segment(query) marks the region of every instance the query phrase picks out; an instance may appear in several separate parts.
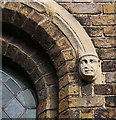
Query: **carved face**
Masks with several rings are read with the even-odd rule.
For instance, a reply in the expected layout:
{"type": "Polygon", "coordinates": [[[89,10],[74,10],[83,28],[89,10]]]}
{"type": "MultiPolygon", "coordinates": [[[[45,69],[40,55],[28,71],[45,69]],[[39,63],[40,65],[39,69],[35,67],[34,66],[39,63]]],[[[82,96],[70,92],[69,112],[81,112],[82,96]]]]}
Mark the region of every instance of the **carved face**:
{"type": "Polygon", "coordinates": [[[97,71],[99,66],[98,61],[98,59],[94,56],[90,55],[92,56],[84,56],[80,59],[79,66],[79,70],[81,77],[85,80],[87,80],[85,81],[90,83],[94,81],[97,75],[97,71]]]}

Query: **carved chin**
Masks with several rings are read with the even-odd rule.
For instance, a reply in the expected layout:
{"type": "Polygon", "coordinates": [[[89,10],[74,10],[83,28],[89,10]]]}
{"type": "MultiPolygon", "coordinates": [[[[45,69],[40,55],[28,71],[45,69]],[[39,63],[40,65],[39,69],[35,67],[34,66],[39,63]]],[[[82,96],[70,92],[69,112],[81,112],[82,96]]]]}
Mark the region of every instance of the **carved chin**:
{"type": "Polygon", "coordinates": [[[82,77],[85,82],[88,83],[93,83],[95,80],[95,76],[89,75],[83,75],[82,77]]]}
{"type": "Polygon", "coordinates": [[[95,73],[88,74],[86,73],[81,73],[81,76],[86,83],[93,83],[94,82],[96,77],[95,73]]]}

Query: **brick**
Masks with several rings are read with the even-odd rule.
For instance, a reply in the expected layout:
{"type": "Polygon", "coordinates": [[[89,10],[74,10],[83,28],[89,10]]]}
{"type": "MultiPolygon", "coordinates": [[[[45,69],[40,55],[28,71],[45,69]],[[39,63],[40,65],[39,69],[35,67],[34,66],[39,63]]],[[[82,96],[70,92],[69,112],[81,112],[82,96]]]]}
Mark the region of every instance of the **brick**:
{"type": "Polygon", "coordinates": [[[103,12],[106,13],[111,13],[109,14],[114,13],[115,13],[115,5],[113,4],[103,4],[103,12]]]}
{"type": "Polygon", "coordinates": [[[105,74],[105,81],[108,83],[116,83],[116,73],[114,72],[109,73],[111,72],[109,72],[105,74]]]}
{"type": "Polygon", "coordinates": [[[61,52],[64,57],[65,61],[73,60],[74,58],[74,51],[71,49],[67,49],[69,50],[62,50],[61,52]]]}
{"type": "Polygon", "coordinates": [[[27,57],[27,53],[26,55],[23,51],[19,51],[15,57],[14,61],[23,67],[23,65],[28,56],[27,57]]]}
{"type": "Polygon", "coordinates": [[[114,37],[98,37],[96,38],[92,38],[92,40],[94,44],[95,47],[104,48],[105,48],[108,47],[106,48],[112,47],[116,47],[116,38],[114,37]]]}
{"type": "Polygon", "coordinates": [[[82,93],[82,96],[91,96],[92,94],[92,85],[90,84],[83,85],[85,84],[83,84],[81,88],[82,90],[81,89],[82,93]]]}
{"type": "Polygon", "coordinates": [[[57,109],[57,103],[56,105],[57,101],[56,99],[46,99],[42,101],[43,102],[39,104],[38,109],[39,109],[38,114],[39,114],[46,110],[53,109],[57,109]]]}
{"type": "Polygon", "coordinates": [[[55,43],[50,49],[50,57],[54,59],[57,55],[58,57],[58,55],[60,52],[60,51],[65,49],[70,48],[70,47],[69,43],[68,43],[66,38],[64,37],[62,38],[61,39],[56,41],[56,45],[55,43]]]}
{"type": "Polygon", "coordinates": [[[84,108],[82,109],[81,110],[81,119],[84,119],[93,118],[93,116],[94,114],[92,109],[84,108]]]}
{"type": "Polygon", "coordinates": [[[57,110],[47,110],[45,111],[37,117],[40,119],[46,119],[55,118],[59,115],[57,115],[57,110]]]}
{"type": "Polygon", "coordinates": [[[60,89],[68,84],[77,82],[78,84],[79,80],[78,82],[78,78],[76,71],[75,73],[68,73],[62,77],[59,81],[59,89],[60,89]]]}
{"type": "MultiPolygon", "coordinates": [[[[54,85],[58,85],[58,82],[57,77],[54,73],[50,73],[52,74],[49,74],[42,78],[43,82],[44,80],[47,86],[54,85]]],[[[38,82],[39,84],[39,81],[38,82]]]]}
{"type": "Polygon", "coordinates": [[[7,49],[6,56],[12,59],[13,60],[15,56],[19,50],[20,49],[16,48],[18,47],[10,44],[9,45],[7,49]]]}
{"type": "Polygon", "coordinates": [[[24,29],[27,33],[32,34],[34,33],[36,26],[37,28],[38,23],[42,21],[45,17],[44,15],[43,17],[43,15],[36,12],[32,12],[34,13],[30,15],[23,25],[23,31],[24,29]]]}
{"type": "Polygon", "coordinates": [[[70,108],[66,110],[59,114],[59,118],[62,119],[66,118],[68,119],[71,118],[69,119],[73,118],[72,119],[76,118],[77,119],[81,117],[80,114],[80,110],[77,108],[70,108]]]}
{"type": "Polygon", "coordinates": [[[15,11],[11,11],[9,10],[4,8],[3,10],[2,8],[2,20],[3,22],[12,23],[13,19],[14,14],[15,16],[15,11]]]}
{"type": "Polygon", "coordinates": [[[102,66],[102,71],[105,72],[112,72],[116,71],[116,61],[114,60],[110,61],[103,61],[102,66]]]}
{"type": "Polygon", "coordinates": [[[108,2],[114,2],[114,0],[93,0],[93,2],[105,3],[108,2]]]}
{"type": "Polygon", "coordinates": [[[115,61],[116,57],[116,49],[114,48],[99,48],[101,49],[97,49],[97,52],[100,58],[100,59],[105,60],[103,59],[108,60],[113,60],[114,59],[115,61]]]}
{"type": "Polygon", "coordinates": [[[78,20],[81,25],[86,26],[90,26],[91,24],[91,18],[90,17],[92,16],[82,15],[74,15],[74,17],[78,20]]]}
{"type": "Polygon", "coordinates": [[[116,27],[105,27],[104,30],[104,35],[107,36],[116,36],[116,27]]]}
{"type": "Polygon", "coordinates": [[[29,7],[23,4],[21,4],[19,9],[16,11],[25,16],[28,16],[32,11],[33,10],[29,7]]]}
{"type": "Polygon", "coordinates": [[[5,55],[7,50],[8,44],[7,42],[3,41],[2,42],[2,54],[5,55]]]}
{"type": "Polygon", "coordinates": [[[113,94],[116,95],[116,84],[114,84],[113,87],[113,94]]]}
{"type": "Polygon", "coordinates": [[[37,81],[41,76],[40,70],[37,69],[39,68],[35,68],[31,74],[30,75],[31,78],[33,82],[37,81]]]}
{"type": "Polygon", "coordinates": [[[54,61],[55,68],[58,69],[58,67],[59,67],[65,62],[64,57],[61,53],[54,61]]]}
{"type": "Polygon", "coordinates": [[[94,15],[96,16],[92,16],[92,24],[95,25],[115,25],[115,22],[114,15],[94,15]]]}
{"type": "Polygon", "coordinates": [[[61,4],[63,7],[67,9],[70,13],[75,14],[79,13],[88,14],[94,14],[101,13],[101,5],[99,4],[79,4],[71,3],[69,4],[61,4]]]}
{"type": "Polygon", "coordinates": [[[19,8],[20,4],[19,2],[8,2],[5,4],[5,8],[15,11],[19,8]]]}
{"type": "Polygon", "coordinates": [[[116,107],[116,96],[108,96],[110,97],[105,97],[105,106],[108,107],[116,107]]]}
{"type": "Polygon", "coordinates": [[[67,61],[67,63],[66,61],[64,65],[63,63],[63,65],[59,70],[58,68],[57,74],[59,77],[59,78],[63,77],[66,73],[75,72],[77,71],[77,68],[75,66],[75,61],[67,61]]]}
{"type": "Polygon", "coordinates": [[[30,58],[26,59],[23,65],[24,69],[28,72],[27,73],[31,74],[29,73],[33,73],[32,72],[36,67],[36,63],[33,59],[29,57],[30,58]]]}
{"type": "Polygon", "coordinates": [[[114,119],[112,118],[116,118],[116,114],[114,113],[116,113],[116,109],[115,108],[113,109],[97,109],[93,112],[95,112],[95,116],[94,117],[98,119],[101,118],[109,118],[107,119],[111,118],[114,119]]]}
{"type": "Polygon", "coordinates": [[[92,37],[95,36],[99,37],[102,36],[103,32],[103,28],[101,27],[84,27],[86,31],[89,35],[90,36],[92,37]]]}
{"type": "Polygon", "coordinates": [[[21,27],[24,22],[27,18],[27,17],[32,11],[32,9],[22,4],[21,3],[19,10],[18,8],[14,18],[14,25],[19,26],[17,27],[21,27]]]}
{"type": "Polygon", "coordinates": [[[113,95],[113,86],[111,85],[106,84],[102,85],[95,85],[94,88],[94,93],[97,95],[113,95]]]}
{"type": "Polygon", "coordinates": [[[76,83],[71,83],[73,84],[68,85],[60,90],[59,95],[59,100],[61,100],[66,97],[70,95],[77,95],[78,97],[79,93],[79,87],[77,86],[80,86],[76,83]]]}
{"type": "Polygon", "coordinates": [[[104,101],[102,97],[100,96],[101,97],[96,96],[98,97],[91,97],[93,96],[89,97],[90,96],[86,97],[81,97],[83,98],[77,97],[73,97],[75,96],[71,97],[71,96],[67,98],[61,101],[60,100],[59,107],[59,112],[61,112],[69,107],[72,107],[70,108],[75,107],[96,107],[100,106],[98,107],[103,106],[104,101]]]}

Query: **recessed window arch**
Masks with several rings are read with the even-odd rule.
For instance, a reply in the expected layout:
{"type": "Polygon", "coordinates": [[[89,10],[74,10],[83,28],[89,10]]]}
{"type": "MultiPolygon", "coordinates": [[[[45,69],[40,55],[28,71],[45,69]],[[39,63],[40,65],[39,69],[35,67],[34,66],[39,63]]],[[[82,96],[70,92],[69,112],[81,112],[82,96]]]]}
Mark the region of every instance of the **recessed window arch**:
{"type": "Polygon", "coordinates": [[[36,120],[37,116],[37,99],[35,91],[30,82],[29,78],[27,78],[22,72],[18,72],[22,69],[19,69],[19,71],[17,66],[15,66],[15,69],[11,66],[16,64],[7,65],[10,63],[7,64],[4,62],[0,71],[0,85],[2,92],[2,106],[0,106],[2,110],[2,118],[35,118],[36,120]],[[16,68],[17,67],[17,70],[16,68]]]}

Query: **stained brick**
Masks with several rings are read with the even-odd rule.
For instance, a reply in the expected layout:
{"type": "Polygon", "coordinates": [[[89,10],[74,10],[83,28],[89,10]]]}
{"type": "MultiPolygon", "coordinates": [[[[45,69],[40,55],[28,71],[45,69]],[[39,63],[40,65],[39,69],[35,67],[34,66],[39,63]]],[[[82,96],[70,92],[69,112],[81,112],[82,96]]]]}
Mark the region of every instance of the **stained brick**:
{"type": "Polygon", "coordinates": [[[101,13],[101,5],[99,4],[81,4],[71,3],[69,4],[61,4],[63,7],[67,9],[70,13],[75,14],[79,13],[88,14],[92,14],[101,13]]]}
{"type": "Polygon", "coordinates": [[[23,52],[21,51],[19,51],[15,57],[14,61],[16,61],[16,63],[17,63],[22,66],[23,66],[24,63],[28,56],[23,52]]]}
{"type": "Polygon", "coordinates": [[[77,95],[78,97],[79,93],[79,88],[77,83],[73,83],[69,85],[68,85],[60,90],[59,95],[59,100],[60,100],[68,96],[69,95],[77,95]]]}
{"type": "Polygon", "coordinates": [[[110,60],[114,59],[115,61],[116,57],[116,49],[114,48],[100,48],[102,49],[97,49],[97,52],[100,58],[101,59],[105,60],[103,59],[108,60],[112,59],[110,60]]]}
{"type": "Polygon", "coordinates": [[[91,20],[90,17],[92,16],[89,16],[85,15],[87,16],[83,15],[74,15],[75,18],[79,21],[81,25],[90,26],[91,24],[91,20]]]}
{"type": "Polygon", "coordinates": [[[56,105],[57,101],[56,99],[46,99],[41,102],[43,103],[40,103],[38,107],[39,111],[38,110],[39,114],[46,110],[52,109],[56,109],[57,107],[57,103],[56,105]]]}
{"type": "Polygon", "coordinates": [[[29,59],[26,59],[23,65],[24,69],[29,73],[33,73],[32,72],[36,66],[36,62],[31,58],[27,58],[29,59]]]}
{"type": "Polygon", "coordinates": [[[94,88],[94,93],[97,95],[113,95],[113,87],[114,86],[105,84],[103,85],[95,85],[94,88]]]}
{"type": "Polygon", "coordinates": [[[105,102],[106,100],[105,106],[108,107],[116,107],[116,96],[108,96],[110,97],[105,97],[105,102]]]}
{"type": "Polygon", "coordinates": [[[59,87],[60,89],[68,84],[72,83],[79,82],[78,79],[77,73],[76,72],[74,73],[68,73],[62,77],[59,81],[59,87]]]}
{"type": "Polygon", "coordinates": [[[13,19],[14,14],[15,16],[15,11],[12,11],[4,8],[3,10],[2,8],[2,20],[3,22],[12,23],[13,19]]]}
{"type": "Polygon", "coordinates": [[[114,72],[111,73],[109,72],[105,74],[105,81],[108,83],[116,83],[116,73],[114,72]]]}
{"type": "Polygon", "coordinates": [[[82,93],[82,96],[89,96],[90,95],[91,97],[92,93],[92,85],[90,84],[84,84],[86,85],[83,84],[81,88],[82,90],[81,89],[82,93]]]}
{"type": "Polygon", "coordinates": [[[68,73],[72,72],[76,72],[77,70],[75,67],[75,61],[68,61],[64,64],[63,65],[57,72],[57,73],[59,77],[59,78],[63,76],[67,73],[70,72],[68,73]],[[61,71],[62,71],[62,72],[61,73],[61,71]]]}
{"type": "Polygon", "coordinates": [[[98,38],[93,38],[92,40],[96,48],[97,47],[101,48],[101,47],[105,48],[108,47],[106,48],[111,47],[116,47],[116,38],[114,37],[96,37],[98,38]]]}
{"type": "Polygon", "coordinates": [[[104,30],[104,35],[107,36],[116,36],[116,27],[105,27],[104,30]]]}
{"type": "Polygon", "coordinates": [[[92,16],[92,24],[95,25],[115,25],[115,22],[114,15],[99,15],[97,16],[92,16]]]}
{"type": "Polygon", "coordinates": [[[102,36],[103,32],[103,28],[101,27],[84,27],[86,31],[89,35],[90,36],[92,37],[95,36],[99,37],[102,36]]]}
{"type": "Polygon", "coordinates": [[[115,108],[113,109],[97,109],[93,112],[95,112],[95,116],[94,114],[95,118],[99,119],[97,118],[113,118],[111,119],[116,118],[116,114],[114,113],[116,113],[116,109],[115,108]]]}
{"type": "Polygon", "coordinates": [[[81,117],[80,114],[80,110],[77,108],[70,108],[66,110],[61,113],[60,112],[59,118],[62,119],[66,119],[64,118],[68,119],[71,118],[69,119],[73,118],[72,119],[76,118],[77,119],[81,117]]]}
{"type": "Polygon", "coordinates": [[[93,118],[93,116],[94,114],[92,109],[87,108],[83,108],[82,110],[81,108],[81,119],[86,119],[93,118]]]}
{"type": "Polygon", "coordinates": [[[14,59],[14,58],[18,51],[18,48],[16,46],[9,44],[8,48],[7,49],[6,56],[10,58],[14,59]]]}
{"type": "Polygon", "coordinates": [[[113,4],[103,4],[103,12],[106,13],[115,13],[115,5],[113,4]]]}
{"type": "Polygon", "coordinates": [[[104,72],[111,72],[116,71],[116,61],[114,60],[110,61],[103,61],[102,66],[103,73],[104,72]]]}
{"type": "Polygon", "coordinates": [[[2,54],[5,55],[7,50],[8,44],[7,42],[3,41],[2,42],[2,54]]]}

